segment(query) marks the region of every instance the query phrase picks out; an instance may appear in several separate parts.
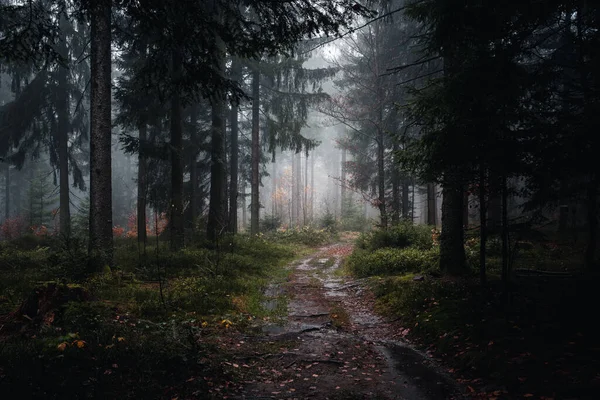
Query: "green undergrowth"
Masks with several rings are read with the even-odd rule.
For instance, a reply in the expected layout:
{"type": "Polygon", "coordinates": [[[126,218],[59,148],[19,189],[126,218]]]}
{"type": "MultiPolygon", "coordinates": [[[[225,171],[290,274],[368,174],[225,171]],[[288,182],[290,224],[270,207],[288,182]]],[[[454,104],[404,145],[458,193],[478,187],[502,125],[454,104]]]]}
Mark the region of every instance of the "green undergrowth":
{"type": "Polygon", "coordinates": [[[312,226],[306,226],[302,227],[297,227],[286,229],[280,228],[260,235],[271,242],[291,244],[300,244],[313,247],[325,245],[333,242],[338,239],[337,233],[333,229],[323,228],[319,229],[312,226]]]}
{"type": "Polygon", "coordinates": [[[239,235],[210,248],[191,245],[175,253],[166,252],[166,243],[159,243],[158,254],[155,246],[148,245],[145,257],[141,256],[135,241],[121,240],[116,243],[115,267],[89,277],[80,278],[75,263],[85,258],[82,249],[72,249],[71,255],[62,247],[39,247],[27,250],[8,244],[3,245],[0,254],[1,315],[0,326],[0,393],[16,393],[17,398],[61,399],[66,398],[177,398],[206,397],[218,382],[226,382],[230,377],[223,365],[224,354],[213,344],[215,339],[234,331],[251,331],[265,319],[277,318],[285,313],[285,298],[277,299],[277,307],[265,307],[266,297],[265,290],[269,284],[285,281],[290,271],[284,268],[293,258],[308,251],[304,244],[270,242],[262,238],[239,235]],[[68,302],[32,322],[11,314],[33,290],[49,280],[83,288],[89,300],[68,302]]]}
{"type": "MultiPolygon", "coordinates": [[[[468,390],[481,391],[482,397],[519,398],[531,394],[537,398],[596,398],[600,391],[599,362],[600,351],[594,341],[600,332],[589,318],[589,311],[599,304],[596,294],[597,281],[580,278],[575,274],[571,277],[547,277],[512,278],[506,293],[501,281],[501,248],[499,240],[491,238],[486,247],[488,284],[483,287],[478,280],[479,242],[477,238],[468,239],[464,246],[470,273],[460,278],[445,277],[438,271],[439,253],[437,246],[428,244],[424,230],[401,226],[390,233],[378,231],[361,236],[353,253],[344,262],[344,271],[357,277],[368,277],[376,298],[376,311],[400,322],[403,327],[400,333],[418,346],[442,359],[456,379],[472,387],[468,390]]],[[[513,268],[577,272],[571,266],[568,249],[545,242],[525,242],[515,254],[513,268]]]]}

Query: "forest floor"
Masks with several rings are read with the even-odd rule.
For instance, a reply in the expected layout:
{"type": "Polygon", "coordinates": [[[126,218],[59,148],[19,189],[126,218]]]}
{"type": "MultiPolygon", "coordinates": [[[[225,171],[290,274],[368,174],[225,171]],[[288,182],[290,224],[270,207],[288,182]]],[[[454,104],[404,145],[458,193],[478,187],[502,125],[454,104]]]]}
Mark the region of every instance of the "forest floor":
{"type": "Polygon", "coordinates": [[[461,392],[455,383],[444,374],[429,357],[412,348],[402,340],[402,328],[397,321],[389,322],[374,313],[375,299],[368,289],[364,280],[351,280],[342,276],[339,266],[343,258],[352,252],[352,236],[342,236],[342,242],[321,248],[316,252],[290,265],[290,274],[287,282],[269,287],[268,291],[274,301],[266,307],[276,307],[278,299],[286,298],[288,314],[286,319],[262,326],[261,331],[254,335],[233,334],[221,338],[221,347],[230,353],[228,358],[237,361],[230,365],[239,372],[238,379],[226,388],[214,388],[217,392],[222,390],[223,398],[248,399],[416,399],[449,399],[462,398],[461,392]]]}

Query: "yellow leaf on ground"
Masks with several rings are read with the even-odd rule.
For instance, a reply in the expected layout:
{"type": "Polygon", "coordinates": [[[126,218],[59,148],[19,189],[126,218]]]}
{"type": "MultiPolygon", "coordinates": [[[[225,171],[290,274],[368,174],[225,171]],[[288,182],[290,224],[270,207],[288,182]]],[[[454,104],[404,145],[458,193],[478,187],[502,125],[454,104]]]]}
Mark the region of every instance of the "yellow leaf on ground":
{"type": "Polygon", "coordinates": [[[67,345],[67,343],[65,342],[60,343],[57,347],[58,350],[60,351],[64,351],[66,349],[67,345]]]}

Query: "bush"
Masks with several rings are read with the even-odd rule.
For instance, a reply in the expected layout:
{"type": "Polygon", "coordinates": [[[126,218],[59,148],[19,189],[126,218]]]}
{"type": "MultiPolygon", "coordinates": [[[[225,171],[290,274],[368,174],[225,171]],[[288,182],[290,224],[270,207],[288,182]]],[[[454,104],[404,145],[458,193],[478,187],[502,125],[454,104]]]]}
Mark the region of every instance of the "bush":
{"type": "Polygon", "coordinates": [[[393,248],[383,248],[372,252],[357,249],[347,260],[347,266],[353,274],[359,277],[364,277],[376,275],[387,275],[402,274],[410,272],[421,272],[434,270],[438,268],[439,252],[437,248],[425,251],[414,248],[395,249],[393,248]]]}
{"type": "Polygon", "coordinates": [[[432,231],[432,227],[425,225],[415,225],[405,222],[403,222],[386,230],[377,230],[362,234],[358,239],[356,244],[357,248],[372,251],[383,248],[399,248],[414,247],[423,250],[430,250],[433,246],[432,231]]]}
{"type": "Polygon", "coordinates": [[[319,224],[321,228],[326,229],[332,232],[336,232],[337,228],[337,221],[334,215],[327,209],[325,213],[321,219],[319,224]]]}
{"type": "Polygon", "coordinates": [[[279,216],[275,215],[265,215],[263,219],[261,221],[259,226],[260,226],[262,232],[269,232],[274,231],[282,225],[281,223],[281,219],[279,216]]]}

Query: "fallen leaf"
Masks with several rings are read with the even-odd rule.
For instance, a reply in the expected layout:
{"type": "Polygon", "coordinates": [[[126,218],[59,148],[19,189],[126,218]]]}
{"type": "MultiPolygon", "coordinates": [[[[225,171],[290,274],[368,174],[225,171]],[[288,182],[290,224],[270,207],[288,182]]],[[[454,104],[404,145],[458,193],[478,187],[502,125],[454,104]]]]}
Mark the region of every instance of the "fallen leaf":
{"type": "Polygon", "coordinates": [[[65,342],[60,343],[57,347],[58,350],[60,351],[64,351],[66,349],[67,345],[67,343],[65,342]]]}

